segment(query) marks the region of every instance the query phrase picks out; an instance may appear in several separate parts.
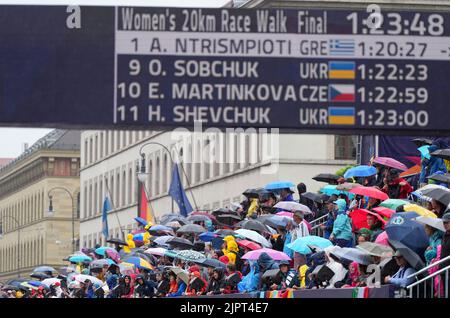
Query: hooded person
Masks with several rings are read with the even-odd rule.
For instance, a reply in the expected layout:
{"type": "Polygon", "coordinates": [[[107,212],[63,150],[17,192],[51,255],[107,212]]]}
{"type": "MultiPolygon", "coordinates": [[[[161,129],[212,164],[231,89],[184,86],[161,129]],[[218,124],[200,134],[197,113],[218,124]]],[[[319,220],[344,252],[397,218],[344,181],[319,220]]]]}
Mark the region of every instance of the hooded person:
{"type": "Polygon", "coordinates": [[[236,242],[234,237],[230,235],[224,237],[224,243],[222,251],[225,256],[227,256],[229,263],[236,264],[236,261],[239,256],[239,248],[237,243],[236,242]]]}
{"type": "Polygon", "coordinates": [[[404,179],[400,177],[399,171],[395,169],[390,169],[385,179],[385,183],[382,189],[382,191],[386,193],[391,199],[406,199],[411,192],[413,191],[413,187],[404,179]]]}
{"type": "Polygon", "coordinates": [[[195,296],[202,295],[206,292],[207,288],[207,283],[201,276],[200,272],[198,271],[192,271],[194,272],[190,272],[189,278],[189,282],[186,289],[185,295],[190,296],[195,296]]]}
{"type": "Polygon", "coordinates": [[[145,280],[144,276],[140,274],[136,276],[134,292],[136,293],[139,298],[152,298],[154,295],[156,284],[152,281],[145,280]]]}
{"type": "Polygon", "coordinates": [[[132,248],[133,250],[136,246],[134,241],[133,238],[134,237],[133,234],[129,233],[128,235],[127,233],[127,237],[126,241],[127,245],[123,247],[123,251],[128,254],[129,253],[130,253],[132,248]]]}
{"type": "Polygon", "coordinates": [[[329,239],[335,242],[337,246],[344,247],[350,247],[352,244],[352,225],[350,217],[346,214],[346,203],[344,199],[339,199],[333,202],[337,207],[337,216],[334,222],[332,234],[331,234],[329,239]]]}
{"type": "Polygon", "coordinates": [[[212,295],[221,294],[225,288],[224,272],[222,268],[214,268],[208,284],[207,290],[206,291],[207,295],[212,295]]]}
{"type": "Polygon", "coordinates": [[[419,181],[420,184],[423,185],[428,183],[426,178],[439,171],[447,172],[447,168],[445,164],[443,159],[434,156],[430,156],[430,152],[431,153],[439,149],[438,145],[434,144],[430,146],[423,146],[417,149],[421,152],[421,171],[419,181]]]}
{"type": "Polygon", "coordinates": [[[289,265],[290,265],[288,261],[281,261],[279,264],[279,268],[280,270],[278,274],[278,278],[277,281],[281,282],[278,284],[275,283],[270,286],[271,291],[272,290],[284,290],[288,288],[293,288],[297,289],[300,285],[300,284],[297,273],[294,270],[290,269],[289,265]]]}

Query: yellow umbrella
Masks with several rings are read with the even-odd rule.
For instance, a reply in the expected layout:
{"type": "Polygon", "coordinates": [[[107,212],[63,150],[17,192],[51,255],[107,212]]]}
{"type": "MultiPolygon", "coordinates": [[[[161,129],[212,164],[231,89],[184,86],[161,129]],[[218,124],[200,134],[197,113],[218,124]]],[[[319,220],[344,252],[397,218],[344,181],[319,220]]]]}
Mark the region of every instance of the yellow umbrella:
{"type": "Polygon", "coordinates": [[[432,212],[425,208],[415,204],[406,204],[408,205],[404,205],[403,208],[405,212],[415,212],[420,215],[423,216],[434,218],[437,218],[437,216],[432,212]]]}

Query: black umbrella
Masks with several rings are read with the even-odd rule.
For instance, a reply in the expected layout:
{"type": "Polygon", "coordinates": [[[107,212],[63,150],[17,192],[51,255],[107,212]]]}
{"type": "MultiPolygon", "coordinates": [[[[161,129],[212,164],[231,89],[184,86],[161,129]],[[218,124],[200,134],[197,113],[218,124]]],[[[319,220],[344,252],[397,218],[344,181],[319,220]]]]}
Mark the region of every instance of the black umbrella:
{"type": "Polygon", "coordinates": [[[322,204],[323,202],[323,201],[320,194],[309,192],[308,192],[301,194],[302,199],[303,198],[306,198],[317,203],[322,204]]]}
{"type": "Polygon", "coordinates": [[[238,235],[232,230],[224,229],[220,229],[213,232],[219,235],[224,237],[229,235],[234,236],[238,235]]]}
{"type": "Polygon", "coordinates": [[[221,268],[226,268],[226,265],[217,259],[207,258],[203,260],[194,260],[193,262],[199,265],[204,267],[221,268]]]}
{"type": "Polygon", "coordinates": [[[232,214],[236,215],[238,214],[234,211],[228,208],[219,208],[221,209],[217,209],[213,211],[212,212],[211,214],[217,217],[218,215],[227,214],[232,214]]]}
{"type": "Polygon", "coordinates": [[[179,248],[186,249],[191,248],[193,247],[193,243],[190,241],[186,239],[177,237],[174,237],[167,240],[166,243],[175,248],[179,248]]]}
{"type": "Polygon", "coordinates": [[[207,230],[203,227],[199,225],[195,224],[186,224],[178,229],[177,232],[178,233],[191,233],[195,234],[207,232],[207,230]]]}
{"type": "Polygon", "coordinates": [[[186,218],[177,214],[165,214],[167,215],[163,215],[160,220],[160,224],[164,225],[168,223],[173,221],[177,221],[181,224],[183,225],[191,223],[186,219],[186,218]]]}
{"type": "Polygon", "coordinates": [[[203,222],[211,220],[208,216],[204,215],[192,215],[188,217],[187,220],[191,222],[203,222]]]}
{"type": "Polygon", "coordinates": [[[242,219],[239,216],[231,214],[221,214],[223,215],[218,215],[217,218],[220,219],[231,219],[240,221],[242,219]]]}
{"type": "Polygon", "coordinates": [[[433,140],[426,138],[414,138],[416,139],[412,139],[411,141],[416,144],[417,147],[420,147],[424,145],[432,145],[433,141],[433,140]]]}
{"type": "Polygon", "coordinates": [[[252,188],[245,190],[242,194],[248,198],[260,198],[258,197],[262,194],[270,194],[271,192],[263,188],[252,188]]]}
{"type": "Polygon", "coordinates": [[[447,190],[443,188],[432,188],[428,189],[422,190],[423,195],[427,196],[440,202],[446,206],[450,205],[450,190],[447,190]]]}
{"type": "Polygon", "coordinates": [[[50,278],[51,276],[41,272],[32,272],[34,273],[30,274],[30,277],[39,279],[44,280],[42,279],[50,278]]]}
{"type": "Polygon", "coordinates": [[[269,231],[267,227],[262,223],[260,221],[254,220],[244,220],[234,225],[237,227],[243,228],[244,229],[253,230],[259,232],[267,232],[269,231]]]}
{"type": "Polygon", "coordinates": [[[393,240],[389,240],[390,245],[397,251],[401,252],[400,253],[405,259],[414,269],[419,270],[425,267],[425,265],[419,255],[402,243],[398,241],[393,240]]]}
{"type": "Polygon", "coordinates": [[[443,159],[450,160],[450,149],[439,149],[429,154],[432,156],[438,157],[443,159]]]}
{"type": "Polygon", "coordinates": [[[446,173],[444,174],[434,174],[428,177],[428,179],[436,180],[437,181],[446,183],[450,183],[450,173],[446,173]]]}
{"type": "Polygon", "coordinates": [[[339,183],[336,181],[341,177],[334,174],[326,173],[321,173],[311,179],[318,181],[319,182],[325,182],[331,184],[335,184],[339,183]]]}
{"type": "Polygon", "coordinates": [[[126,242],[120,239],[116,238],[111,238],[106,241],[108,243],[109,243],[121,246],[124,246],[128,245],[126,242]]]}
{"type": "Polygon", "coordinates": [[[279,277],[278,276],[280,272],[280,269],[273,269],[265,271],[261,278],[262,278],[263,281],[266,281],[270,279],[273,282],[271,283],[275,283],[279,277]]]}

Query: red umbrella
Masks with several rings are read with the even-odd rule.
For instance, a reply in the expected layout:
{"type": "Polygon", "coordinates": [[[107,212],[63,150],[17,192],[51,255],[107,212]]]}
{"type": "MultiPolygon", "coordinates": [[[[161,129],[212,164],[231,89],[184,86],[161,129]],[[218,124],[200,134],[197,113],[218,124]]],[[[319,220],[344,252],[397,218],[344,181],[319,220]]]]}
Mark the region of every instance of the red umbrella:
{"type": "Polygon", "coordinates": [[[383,217],[390,219],[393,213],[394,215],[395,211],[391,209],[379,206],[372,209],[374,211],[381,215],[383,217]]]}
{"type": "Polygon", "coordinates": [[[399,170],[404,171],[408,169],[404,164],[392,158],[388,157],[376,157],[373,161],[373,163],[375,163],[389,167],[394,168],[399,170]]]}
{"type": "Polygon", "coordinates": [[[368,229],[369,227],[367,223],[367,215],[369,214],[374,216],[383,223],[383,229],[384,227],[387,222],[377,213],[370,211],[366,209],[357,209],[350,213],[349,215],[352,220],[353,225],[355,230],[358,230],[362,228],[366,228],[368,229]]]}
{"type": "Polygon", "coordinates": [[[254,242],[247,240],[240,240],[236,243],[240,246],[245,247],[252,250],[257,250],[263,248],[260,245],[254,242]]]}
{"type": "Polygon", "coordinates": [[[350,190],[349,192],[352,193],[364,196],[369,196],[367,197],[378,199],[383,201],[389,199],[388,195],[380,190],[376,188],[372,187],[367,187],[361,186],[363,187],[357,187],[350,190]]]}

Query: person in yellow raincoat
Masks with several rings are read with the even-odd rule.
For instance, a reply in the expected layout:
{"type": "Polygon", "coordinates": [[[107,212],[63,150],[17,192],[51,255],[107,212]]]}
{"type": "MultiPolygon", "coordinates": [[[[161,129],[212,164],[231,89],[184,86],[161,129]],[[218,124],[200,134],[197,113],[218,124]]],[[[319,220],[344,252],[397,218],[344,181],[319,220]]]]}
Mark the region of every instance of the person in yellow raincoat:
{"type": "Polygon", "coordinates": [[[134,242],[133,239],[133,234],[129,233],[128,235],[127,233],[127,240],[126,238],[127,245],[123,247],[124,252],[126,253],[130,253],[132,249],[136,247],[134,242]]]}
{"type": "Polygon", "coordinates": [[[309,267],[306,265],[300,265],[298,269],[298,276],[300,283],[300,288],[305,288],[306,286],[306,273],[309,267]]]}
{"type": "Polygon", "coordinates": [[[254,198],[251,198],[250,201],[250,205],[248,209],[248,211],[246,217],[249,218],[256,212],[259,206],[258,203],[258,199],[254,198]]]}
{"type": "Polygon", "coordinates": [[[224,242],[222,251],[224,255],[228,257],[229,261],[229,263],[235,264],[236,260],[236,256],[239,251],[239,249],[234,237],[230,235],[224,237],[224,242]]]}

